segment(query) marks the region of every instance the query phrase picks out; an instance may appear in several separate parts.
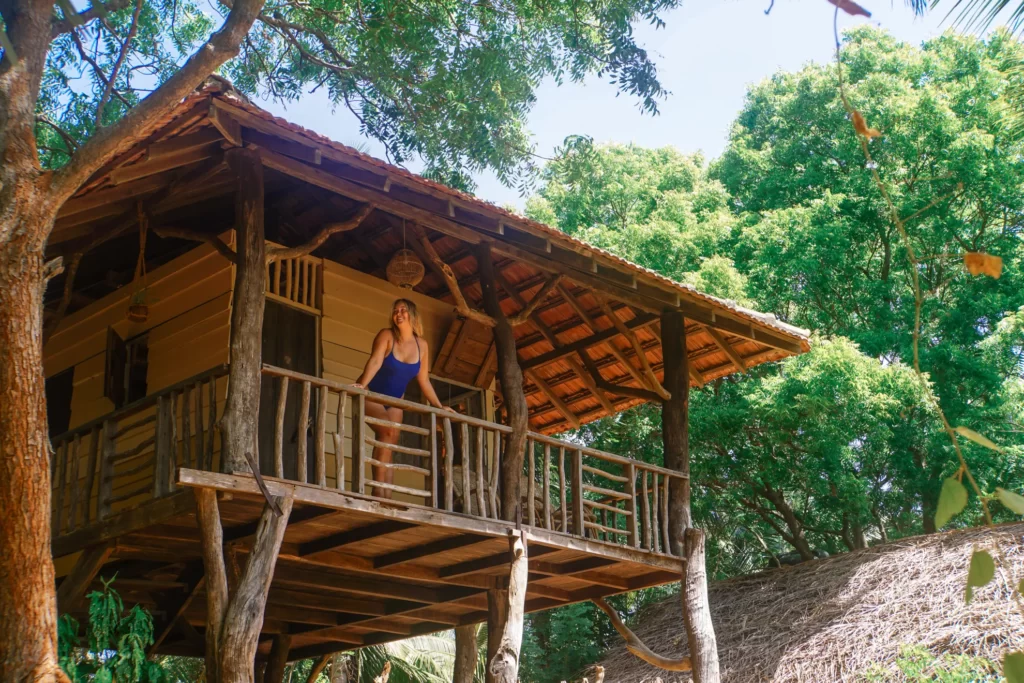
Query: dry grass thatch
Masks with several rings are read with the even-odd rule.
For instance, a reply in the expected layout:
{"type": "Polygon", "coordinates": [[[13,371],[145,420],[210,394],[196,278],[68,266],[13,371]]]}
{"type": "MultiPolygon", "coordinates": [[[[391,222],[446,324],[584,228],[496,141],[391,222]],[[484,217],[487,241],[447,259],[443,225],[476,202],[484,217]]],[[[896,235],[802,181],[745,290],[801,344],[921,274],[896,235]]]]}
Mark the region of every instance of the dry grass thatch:
{"type": "MultiPolygon", "coordinates": [[[[770,681],[854,681],[874,664],[893,669],[901,645],[919,645],[937,653],[973,654],[998,661],[1007,650],[1024,650],[1024,620],[1012,605],[1012,578],[1000,568],[993,582],[976,592],[970,606],[964,603],[964,586],[972,547],[989,548],[997,538],[1018,580],[1024,577],[1024,524],[1009,524],[993,530],[973,529],[909,538],[834,557],[715,583],[710,588],[710,603],[719,646],[724,681],[731,683],[758,683],[770,681]]],[[[673,657],[687,653],[678,597],[652,606],[636,620],[636,633],[657,653],[673,657]]],[[[689,681],[689,674],[673,674],[655,669],[632,656],[619,643],[602,660],[608,683],[651,683],[659,677],[666,683],[689,681]]]]}

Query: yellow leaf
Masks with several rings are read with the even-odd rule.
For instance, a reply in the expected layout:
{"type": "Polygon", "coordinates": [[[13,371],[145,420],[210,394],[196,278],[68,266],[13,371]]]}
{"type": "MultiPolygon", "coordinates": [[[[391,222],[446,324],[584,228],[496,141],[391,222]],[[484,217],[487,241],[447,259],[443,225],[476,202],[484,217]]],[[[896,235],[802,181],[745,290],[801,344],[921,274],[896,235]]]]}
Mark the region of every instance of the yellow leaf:
{"type": "Polygon", "coordinates": [[[1002,453],[1004,449],[993,442],[986,437],[964,426],[959,426],[953,429],[955,432],[980,445],[995,451],[1002,453]]]}
{"type": "Polygon", "coordinates": [[[853,110],[852,117],[853,125],[857,133],[864,136],[870,140],[873,137],[881,137],[881,132],[876,129],[869,128],[864,117],[860,113],[859,111],[853,110]]]}
{"type": "Polygon", "coordinates": [[[981,274],[987,275],[995,279],[999,279],[1002,271],[1002,261],[1001,257],[989,254],[977,252],[969,252],[964,254],[964,264],[972,276],[977,276],[981,274]]]}

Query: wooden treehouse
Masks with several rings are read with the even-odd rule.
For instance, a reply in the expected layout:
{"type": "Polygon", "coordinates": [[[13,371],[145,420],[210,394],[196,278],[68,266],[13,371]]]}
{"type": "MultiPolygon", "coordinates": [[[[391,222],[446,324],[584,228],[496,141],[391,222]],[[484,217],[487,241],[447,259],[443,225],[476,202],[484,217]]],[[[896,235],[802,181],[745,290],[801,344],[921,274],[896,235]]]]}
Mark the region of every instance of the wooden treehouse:
{"type": "Polygon", "coordinates": [[[265,509],[290,505],[269,583],[256,657],[296,660],[488,620],[489,592],[509,588],[510,532],[529,548],[525,611],[536,611],[680,579],[681,559],[672,553],[670,497],[687,490],[686,473],[587,448],[554,435],[646,401],[664,401],[674,385],[685,431],[686,388],[808,349],[807,333],[681,285],[561,233],[407,172],[274,117],[230,91],[207,87],[182,102],[159,126],[94,176],[61,210],[48,250],[64,257],[65,271],[49,285],[45,365],[53,457],[52,526],[60,609],[85,620],[85,591],[110,575],[127,603],[145,604],[155,616],[157,653],[203,656],[213,585],[241,585],[265,509]],[[399,296],[415,301],[423,319],[436,392],[457,414],[421,403],[414,382],[403,401],[354,388],[377,331],[388,326],[391,304],[399,296]],[[521,370],[530,426],[519,472],[502,472],[510,461],[509,393],[497,380],[503,328],[482,312],[490,295],[515,336],[511,363],[521,370]],[[394,483],[386,488],[371,478],[375,419],[365,414],[366,399],[405,409],[393,461],[394,483]],[[426,275],[410,290],[387,280],[390,261],[406,248],[425,265],[426,275]],[[213,500],[224,551],[220,560],[205,558],[197,504],[213,500]],[[247,433],[258,477],[221,446],[237,429],[247,433]],[[259,401],[230,406],[249,387],[259,401]],[[514,511],[506,493],[519,483],[514,511]],[[251,324],[262,307],[263,327],[251,324]]]}

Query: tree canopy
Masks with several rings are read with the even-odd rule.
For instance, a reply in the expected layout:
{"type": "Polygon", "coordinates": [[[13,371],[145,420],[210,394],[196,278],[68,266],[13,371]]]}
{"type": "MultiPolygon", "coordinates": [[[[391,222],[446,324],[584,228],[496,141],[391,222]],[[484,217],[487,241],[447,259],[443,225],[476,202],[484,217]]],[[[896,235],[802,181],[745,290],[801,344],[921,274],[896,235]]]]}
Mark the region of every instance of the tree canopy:
{"type": "MultiPolygon", "coordinates": [[[[575,145],[543,169],[544,184],[527,205],[529,214],[673,278],[696,284],[710,293],[742,301],[817,333],[811,352],[691,391],[691,467],[694,523],[708,531],[709,572],[720,578],[761,569],[777,558],[799,560],[863,547],[892,538],[932,531],[941,481],[958,470],[957,460],[925,390],[911,369],[914,298],[907,257],[841,101],[835,64],[811,65],[795,73],[780,73],[751,88],[722,158],[706,163],[704,156],[618,145],[575,145]]],[[[1018,491],[1024,478],[1024,324],[1024,240],[1022,234],[1024,191],[1020,130],[1004,115],[1012,103],[1022,46],[1007,33],[997,32],[987,40],[946,34],[915,48],[881,30],[861,27],[846,34],[841,52],[846,95],[882,136],[870,143],[877,170],[899,210],[922,266],[921,366],[949,419],[988,435],[1005,449],[1000,453],[968,443],[964,454],[985,492],[1002,485],[1018,491]],[[972,277],[962,263],[966,252],[987,252],[1003,258],[1002,278],[972,277]]],[[[590,445],[661,464],[660,412],[650,405],[584,427],[579,436],[590,445]]],[[[599,623],[587,631],[576,612],[552,635],[553,616],[532,624],[555,647],[583,648],[581,633],[601,642],[599,623]]],[[[975,500],[953,523],[970,526],[982,520],[975,500]]],[[[993,503],[997,519],[1010,518],[1009,511],[993,503]]]]}

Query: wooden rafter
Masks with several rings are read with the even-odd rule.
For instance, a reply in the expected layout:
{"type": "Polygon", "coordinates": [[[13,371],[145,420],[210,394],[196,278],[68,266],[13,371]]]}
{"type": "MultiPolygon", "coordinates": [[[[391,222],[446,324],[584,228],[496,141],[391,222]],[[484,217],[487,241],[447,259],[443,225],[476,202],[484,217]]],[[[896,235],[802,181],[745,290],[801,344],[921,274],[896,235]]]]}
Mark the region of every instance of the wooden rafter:
{"type": "Polygon", "coordinates": [[[368,203],[361,206],[359,210],[351,217],[341,222],[334,222],[324,225],[316,235],[303,245],[295,247],[275,247],[267,250],[267,261],[271,262],[281,259],[295,258],[309,254],[324,243],[328,238],[337,233],[350,231],[358,228],[375,208],[374,204],[368,203]]]}
{"type": "Polygon", "coordinates": [[[581,424],[578,418],[565,403],[545,381],[533,370],[526,370],[523,374],[532,381],[550,401],[557,411],[561,413],[570,424],[575,428],[579,428],[581,424]]]}
{"type": "Polygon", "coordinates": [[[605,315],[620,333],[630,342],[640,361],[645,375],[652,390],[666,400],[670,398],[669,392],[664,388],[651,367],[644,350],[634,332],[621,321],[604,298],[599,293],[593,293],[605,315]]]}
{"type": "Polygon", "coordinates": [[[170,226],[153,227],[153,232],[162,238],[174,238],[195,241],[204,242],[214,247],[218,253],[230,262],[235,263],[237,259],[237,255],[235,251],[222,240],[219,235],[211,233],[205,233],[193,230],[174,227],[170,226]]]}
{"type": "MultiPolygon", "coordinates": [[[[559,291],[563,297],[581,319],[596,335],[604,333],[596,324],[593,318],[583,307],[569,291],[566,287],[559,285],[559,291]]],[[[652,389],[645,377],[638,372],[628,360],[620,349],[609,339],[606,344],[612,354],[626,369],[630,374],[643,388],[652,389]]]]}
{"type": "Polygon", "coordinates": [[[705,330],[715,343],[729,358],[739,371],[745,374],[747,372],[747,368],[742,358],[732,345],[728,342],[720,332],[711,327],[706,327],[705,330]]]}
{"type": "Polygon", "coordinates": [[[623,385],[614,384],[604,379],[596,365],[585,351],[582,354],[584,364],[589,374],[598,388],[613,394],[635,398],[650,402],[660,402],[661,396],[647,389],[639,389],[623,385]]]}
{"type": "Polygon", "coordinates": [[[443,278],[448,286],[450,292],[455,300],[458,313],[463,317],[475,320],[491,328],[495,327],[496,323],[492,317],[481,311],[472,308],[468,303],[451,268],[441,258],[424,231],[414,228],[414,233],[418,233],[419,242],[433,267],[443,278]]]}
{"type": "MultiPolygon", "coordinates": [[[[591,376],[580,364],[575,358],[570,356],[565,359],[568,365],[599,401],[604,409],[610,414],[616,413],[614,407],[603,392],[597,385],[591,376]]],[[[532,320],[533,324],[551,345],[556,349],[562,348],[562,344],[558,340],[555,334],[537,315],[533,315],[532,320]]],[[[505,290],[512,299],[525,308],[525,303],[521,295],[496,268],[495,277],[500,286],[505,290]]],[[[555,281],[555,287],[559,283],[555,281]]]]}
{"type": "MultiPolygon", "coordinates": [[[[530,320],[537,307],[551,294],[561,281],[561,275],[557,274],[547,280],[541,289],[532,299],[528,304],[523,305],[523,309],[515,315],[508,318],[509,324],[515,327],[521,325],[530,320]]],[[[521,295],[517,301],[522,301],[521,295]]]]}

